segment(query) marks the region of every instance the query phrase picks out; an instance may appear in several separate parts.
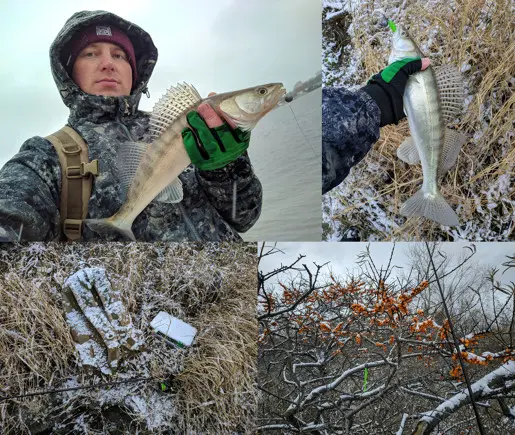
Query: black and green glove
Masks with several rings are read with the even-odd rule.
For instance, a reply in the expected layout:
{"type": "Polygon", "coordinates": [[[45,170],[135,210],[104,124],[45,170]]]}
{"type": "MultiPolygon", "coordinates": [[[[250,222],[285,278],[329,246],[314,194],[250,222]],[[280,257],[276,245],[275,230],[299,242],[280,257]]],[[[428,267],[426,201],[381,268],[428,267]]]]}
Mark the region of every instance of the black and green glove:
{"type": "Polygon", "coordinates": [[[198,112],[192,111],[187,114],[187,118],[189,127],[183,129],[182,134],[184,145],[193,165],[202,170],[213,170],[221,168],[233,161],[247,150],[250,140],[250,132],[245,132],[239,128],[233,129],[226,123],[214,128],[209,128],[198,112]]]}
{"type": "Polygon", "coordinates": [[[421,70],[422,66],[422,62],[420,58],[407,58],[393,63],[378,73],[374,75],[362,89],[375,100],[381,112],[381,116],[380,127],[390,124],[396,123],[405,117],[403,106],[403,95],[410,75],[421,70]]]}

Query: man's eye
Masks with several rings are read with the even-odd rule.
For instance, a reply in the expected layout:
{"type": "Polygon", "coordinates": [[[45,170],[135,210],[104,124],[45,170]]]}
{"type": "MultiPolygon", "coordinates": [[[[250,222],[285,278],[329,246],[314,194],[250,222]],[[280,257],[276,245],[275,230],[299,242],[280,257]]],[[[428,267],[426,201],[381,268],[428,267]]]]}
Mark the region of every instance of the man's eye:
{"type": "Polygon", "coordinates": [[[94,55],[94,53],[92,52],[86,52],[82,55],[85,57],[93,57],[94,55]]]}
{"type": "Polygon", "coordinates": [[[119,59],[127,60],[125,55],[120,53],[116,54],[115,53],[113,57],[119,59]]]}

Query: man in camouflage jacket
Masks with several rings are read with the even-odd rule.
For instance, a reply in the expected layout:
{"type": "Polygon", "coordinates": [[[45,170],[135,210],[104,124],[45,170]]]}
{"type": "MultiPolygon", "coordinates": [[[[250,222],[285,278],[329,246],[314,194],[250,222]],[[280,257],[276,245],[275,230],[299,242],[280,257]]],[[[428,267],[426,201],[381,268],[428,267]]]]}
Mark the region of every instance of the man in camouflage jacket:
{"type": "Polygon", "coordinates": [[[342,88],[324,87],[322,91],[322,194],[326,193],[341,183],[347,176],[351,168],[362,160],[380,136],[380,127],[397,122],[405,117],[403,110],[403,95],[409,76],[418,71],[426,69],[430,63],[428,58],[412,60],[407,59],[390,65],[382,71],[372,77],[366,86],[355,92],[342,88]]]}
{"type": "MultiPolygon", "coordinates": [[[[84,11],[73,14],[51,45],[50,54],[52,73],[64,103],[70,110],[68,125],[77,131],[88,144],[90,160],[99,159],[99,174],[95,179],[89,203],[88,218],[104,218],[112,215],[121,207],[124,195],[117,173],[117,151],[125,142],[150,141],[149,126],[149,114],[137,109],[142,94],[147,92],[147,86],[157,59],[157,51],[149,34],[136,25],[106,11],[84,11]],[[137,79],[133,84],[130,95],[117,97],[87,94],[72,80],[67,70],[64,49],[78,31],[94,23],[113,25],[125,32],[133,44],[137,69],[137,79]]],[[[248,230],[259,218],[262,202],[262,187],[252,168],[248,155],[244,154],[223,168],[210,171],[202,171],[190,165],[179,177],[183,184],[184,199],[174,204],[152,201],[136,219],[132,227],[135,237],[142,241],[241,241],[238,233],[248,230]],[[233,216],[233,186],[236,182],[236,209],[233,216]]],[[[61,169],[55,148],[45,138],[37,136],[27,140],[16,155],[0,170],[0,228],[12,235],[22,227],[21,240],[46,241],[63,239],[59,210],[61,183],[61,169]]],[[[100,236],[83,226],[83,240],[89,241],[97,239],[122,240],[122,236],[114,233],[100,236]]]]}

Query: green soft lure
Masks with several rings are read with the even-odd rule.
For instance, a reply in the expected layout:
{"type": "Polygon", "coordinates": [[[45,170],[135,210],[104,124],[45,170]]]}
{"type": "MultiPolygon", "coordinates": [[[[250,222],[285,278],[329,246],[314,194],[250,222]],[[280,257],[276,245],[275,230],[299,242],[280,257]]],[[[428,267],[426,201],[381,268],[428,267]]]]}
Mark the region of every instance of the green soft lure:
{"type": "Polygon", "coordinates": [[[367,388],[368,372],[368,368],[365,368],[364,371],[364,379],[363,390],[365,393],[367,388]]]}
{"type": "Polygon", "coordinates": [[[396,30],[396,26],[395,23],[391,20],[389,18],[388,23],[388,25],[392,31],[393,32],[397,31],[396,30]]]}

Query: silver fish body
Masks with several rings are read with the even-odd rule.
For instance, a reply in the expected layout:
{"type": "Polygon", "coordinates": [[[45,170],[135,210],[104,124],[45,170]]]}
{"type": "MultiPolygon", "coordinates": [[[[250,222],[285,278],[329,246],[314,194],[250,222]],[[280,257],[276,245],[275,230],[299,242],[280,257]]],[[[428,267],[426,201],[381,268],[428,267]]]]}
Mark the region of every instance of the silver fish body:
{"type": "MultiPolygon", "coordinates": [[[[457,153],[444,151],[446,143],[446,130],[437,78],[432,66],[424,70],[411,75],[408,80],[403,98],[404,109],[409,125],[411,136],[399,147],[398,154],[400,158],[412,164],[421,162],[423,174],[423,183],[421,189],[401,206],[400,213],[405,216],[423,216],[444,225],[455,226],[459,224],[456,214],[440,193],[437,181],[439,174],[445,172],[450,165],[454,164],[457,153]]],[[[423,57],[421,52],[402,26],[398,26],[397,30],[394,34],[393,47],[389,60],[389,64],[408,57],[423,57]]],[[[447,144],[455,144],[450,141],[453,132],[450,132],[447,144]]]]}
{"type": "Polygon", "coordinates": [[[436,79],[432,68],[428,66],[426,70],[416,73],[410,77],[406,87],[403,102],[412,137],[418,150],[423,172],[423,182],[422,189],[426,195],[436,196],[440,194],[437,183],[437,175],[444,138],[444,128],[443,117],[440,108],[440,100],[436,85],[436,79]]]}

